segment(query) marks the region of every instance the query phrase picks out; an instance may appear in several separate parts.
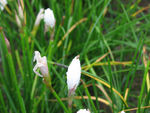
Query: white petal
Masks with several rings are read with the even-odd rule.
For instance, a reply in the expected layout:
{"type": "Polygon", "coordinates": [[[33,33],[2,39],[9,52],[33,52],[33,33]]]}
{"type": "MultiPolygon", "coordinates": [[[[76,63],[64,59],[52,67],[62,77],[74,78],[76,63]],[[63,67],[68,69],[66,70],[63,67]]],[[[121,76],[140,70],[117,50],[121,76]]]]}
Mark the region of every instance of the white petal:
{"type": "Polygon", "coordinates": [[[68,89],[70,90],[74,89],[74,91],[77,87],[80,81],[81,73],[81,68],[80,61],[78,56],[76,56],[72,61],[68,68],[68,70],[66,74],[67,74],[67,81],[68,89]]]}
{"type": "Polygon", "coordinates": [[[121,113],[126,113],[123,111],[121,111],[121,113]]]}
{"type": "Polygon", "coordinates": [[[35,65],[33,69],[34,73],[39,76],[42,77],[43,77],[41,74],[36,71],[37,70],[39,66],[37,65],[35,65]]]}
{"type": "Polygon", "coordinates": [[[37,60],[38,63],[38,59],[42,58],[41,57],[41,56],[39,51],[35,51],[34,61],[33,59],[34,62],[37,60]]]}
{"type": "Polygon", "coordinates": [[[90,113],[90,111],[85,109],[80,109],[80,110],[76,112],[78,113],[90,113]]]}
{"type": "Polygon", "coordinates": [[[35,51],[35,55],[33,61],[36,61],[37,63],[33,69],[34,72],[41,77],[45,77],[48,76],[48,72],[49,74],[48,70],[47,59],[45,56],[43,57],[42,58],[39,51],[35,51]],[[36,71],[37,69],[38,68],[39,68],[42,75],[41,75],[36,71]]]}
{"type": "Polygon", "coordinates": [[[2,11],[7,3],[7,0],[0,0],[0,8],[2,11]]]}
{"type": "Polygon", "coordinates": [[[52,28],[55,26],[55,18],[53,12],[50,8],[48,8],[45,10],[44,17],[44,21],[46,26],[52,28]]]}
{"type": "Polygon", "coordinates": [[[41,9],[40,10],[36,18],[35,25],[36,26],[37,26],[41,23],[40,22],[44,17],[44,9],[43,8],[41,9]]]}

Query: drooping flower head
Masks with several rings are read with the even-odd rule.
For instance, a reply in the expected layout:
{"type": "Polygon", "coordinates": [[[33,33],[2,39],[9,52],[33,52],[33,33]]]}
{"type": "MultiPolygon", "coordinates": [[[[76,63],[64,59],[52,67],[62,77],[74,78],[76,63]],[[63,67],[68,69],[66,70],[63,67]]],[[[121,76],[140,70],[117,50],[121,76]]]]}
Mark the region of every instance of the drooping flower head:
{"type": "Polygon", "coordinates": [[[52,28],[54,28],[55,24],[55,19],[53,11],[49,8],[47,8],[44,13],[44,19],[45,25],[47,29],[52,28]]]}
{"type": "Polygon", "coordinates": [[[90,111],[85,109],[80,109],[80,110],[76,112],[78,113],[90,113],[90,111]]]}
{"type": "Polygon", "coordinates": [[[68,68],[68,70],[66,74],[67,74],[67,83],[69,92],[69,96],[70,95],[74,93],[76,89],[79,84],[81,75],[81,67],[79,57],[79,55],[75,57],[72,61],[68,68]]]}
{"type": "Polygon", "coordinates": [[[40,51],[35,51],[35,55],[33,61],[35,62],[36,61],[37,62],[33,69],[33,70],[38,76],[43,77],[48,77],[49,72],[48,71],[47,59],[46,56],[41,57],[40,53],[38,52],[40,51]],[[39,67],[41,74],[36,71],[39,67]]]}
{"type": "Polygon", "coordinates": [[[0,9],[3,10],[4,10],[5,5],[7,4],[7,0],[0,0],[0,9]]]}

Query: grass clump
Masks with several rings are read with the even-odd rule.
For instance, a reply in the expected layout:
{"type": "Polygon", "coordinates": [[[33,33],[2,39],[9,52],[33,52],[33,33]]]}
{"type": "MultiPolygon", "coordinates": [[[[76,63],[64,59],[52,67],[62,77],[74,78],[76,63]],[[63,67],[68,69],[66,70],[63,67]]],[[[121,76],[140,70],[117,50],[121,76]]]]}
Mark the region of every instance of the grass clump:
{"type": "MultiPolygon", "coordinates": [[[[54,0],[48,1],[24,0],[14,1],[8,0],[3,10],[0,10],[0,112],[5,113],[9,112],[16,113],[64,113],[75,113],[80,109],[88,109],[92,113],[107,113],[109,112],[118,113],[122,111],[129,112],[146,113],[150,112],[150,96],[149,59],[150,44],[149,32],[150,24],[149,1],[143,1],[139,0],[135,1],[127,1],[119,0],[115,1],[107,0],[68,0],[60,1],[54,0]],[[82,71],[80,83],[77,88],[73,97],[72,108],[68,107],[68,92],[66,76],[67,69],[72,59],[79,54],[82,71]],[[50,79],[41,78],[36,75],[33,70],[35,64],[33,63],[34,51],[40,51],[41,56],[46,56],[49,74],[50,79]],[[34,25],[38,14],[41,8],[47,9],[48,8],[52,9],[56,20],[55,27],[46,29],[45,22],[42,18],[38,25],[34,25]]],[[[39,73],[41,70],[37,70],[39,73]]]]}

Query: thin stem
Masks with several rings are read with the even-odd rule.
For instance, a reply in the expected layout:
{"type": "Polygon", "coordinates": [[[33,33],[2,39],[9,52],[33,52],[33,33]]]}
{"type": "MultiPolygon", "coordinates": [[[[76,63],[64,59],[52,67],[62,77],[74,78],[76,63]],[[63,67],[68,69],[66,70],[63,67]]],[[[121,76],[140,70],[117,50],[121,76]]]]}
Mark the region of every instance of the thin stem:
{"type": "Polygon", "coordinates": [[[44,77],[44,80],[43,80],[46,85],[55,97],[59,103],[65,111],[66,113],[70,113],[69,112],[66,107],[63,103],[60,98],[55,91],[51,85],[51,81],[50,77],[44,77]]]}

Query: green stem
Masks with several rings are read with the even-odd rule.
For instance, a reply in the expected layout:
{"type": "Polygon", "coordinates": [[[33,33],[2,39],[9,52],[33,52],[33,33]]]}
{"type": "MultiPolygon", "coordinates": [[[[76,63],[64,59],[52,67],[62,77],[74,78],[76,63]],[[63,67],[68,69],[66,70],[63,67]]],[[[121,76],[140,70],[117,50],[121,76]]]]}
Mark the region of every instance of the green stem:
{"type": "Polygon", "coordinates": [[[51,85],[51,81],[50,77],[44,77],[44,82],[46,85],[50,90],[57,100],[61,106],[65,111],[66,113],[70,113],[67,109],[65,105],[64,105],[62,101],[55,91],[51,85]]]}

